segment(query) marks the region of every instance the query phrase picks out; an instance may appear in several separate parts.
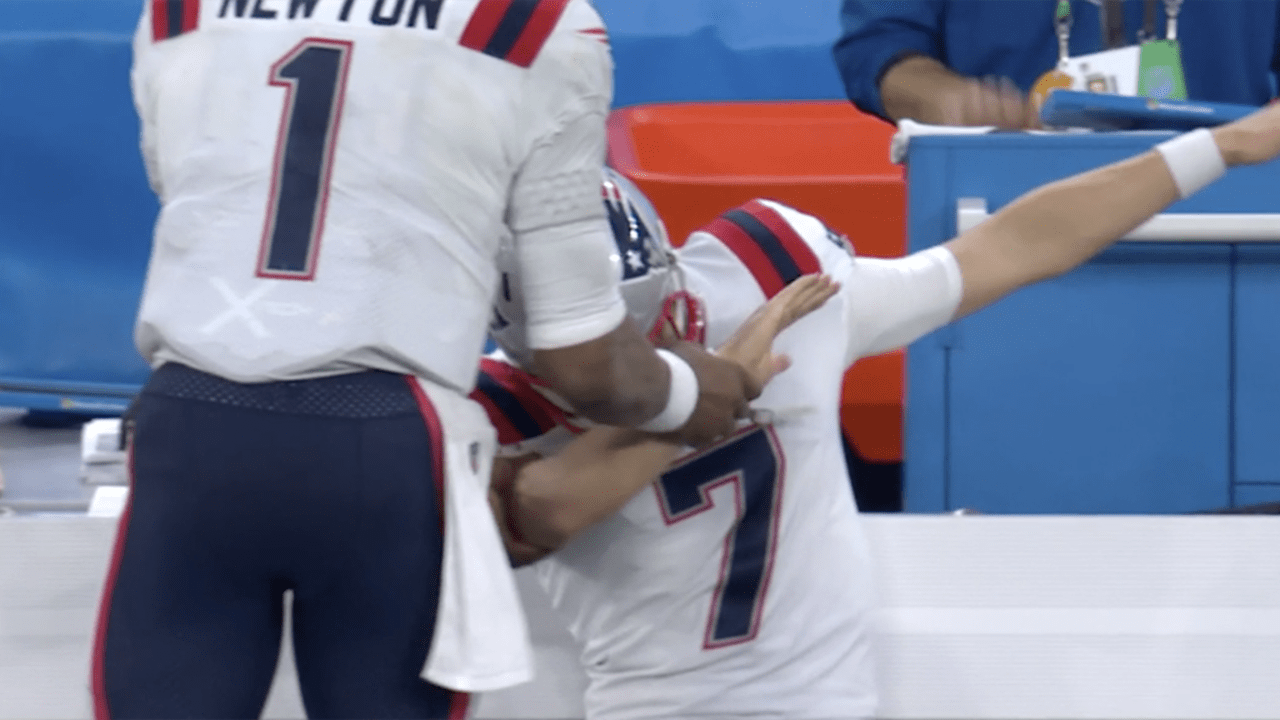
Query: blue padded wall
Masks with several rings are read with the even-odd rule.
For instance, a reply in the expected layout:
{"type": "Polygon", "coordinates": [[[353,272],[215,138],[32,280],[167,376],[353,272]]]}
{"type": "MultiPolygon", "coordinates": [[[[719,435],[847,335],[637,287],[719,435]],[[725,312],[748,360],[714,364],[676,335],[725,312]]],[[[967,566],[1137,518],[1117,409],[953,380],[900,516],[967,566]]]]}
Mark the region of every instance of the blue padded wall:
{"type": "Polygon", "coordinates": [[[615,61],[615,105],[620,107],[645,103],[683,101],[823,99],[843,99],[844,92],[831,55],[831,47],[839,33],[839,0],[595,0],[594,4],[609,28],[615,61]]]}
{"type": "Polygon", "coordinates": [[[0,404],[93,411],[118,410],[148,370],[133,348],[130,334],[157,204],[146,183],[137,143],[137,122],[129,90],[130,36],[139,4],[99,0],[1,0],[0,5],[0,205],[0,404]]]}

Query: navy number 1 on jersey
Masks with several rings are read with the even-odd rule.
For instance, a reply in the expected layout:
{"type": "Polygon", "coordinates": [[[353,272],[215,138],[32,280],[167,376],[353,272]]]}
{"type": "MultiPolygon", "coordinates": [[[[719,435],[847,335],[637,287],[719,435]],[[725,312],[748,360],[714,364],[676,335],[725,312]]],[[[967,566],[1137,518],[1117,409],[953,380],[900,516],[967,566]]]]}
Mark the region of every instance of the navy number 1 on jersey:
{"type": "Polygon", "coordinates": [[[721,446],[682,462],[665,473],[655,485],[661,510],[668,525],[685,521],[713,507],[711,491],[726,484],[732,487],[736,514],[736,523],[725,539],[719,578],[713,596],[703,646],[708,649],[750,641],[757,635],[775,553],[785,466],[781,448],[771,428],[763,427],[734,437],[721,446]]]}
{"type": "Polygon", "coordinates": [[[268,80],[269,85],[285,88],[286,93],[278,137],[257,271],[259,277],[302,280],[313,280],[324,222],[334,153],[353,42],[316,38],[306,38],[272,66],[268,80]]]}

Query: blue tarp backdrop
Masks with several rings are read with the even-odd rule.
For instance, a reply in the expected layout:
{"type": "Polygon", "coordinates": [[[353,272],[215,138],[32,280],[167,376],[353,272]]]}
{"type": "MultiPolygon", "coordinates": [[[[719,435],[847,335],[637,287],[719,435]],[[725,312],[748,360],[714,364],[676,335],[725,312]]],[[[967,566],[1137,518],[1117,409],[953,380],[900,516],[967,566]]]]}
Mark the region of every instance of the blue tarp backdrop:
{"type": "MultiPolygon", "coordinates": [[[[141,5],[140,0],[0,0],[0,405],[110,412],[122,409],[148,372],[132,345],[132,327],[157,205],[146,183],[137,147],[137,123],[129,92],[130,39],[141,5]]],[[[615,105],[698,100],[822,99],[843,97],[829,49],[838,32],[839,0],[595,0],[610,30],[616,63],[615,105]]]]}

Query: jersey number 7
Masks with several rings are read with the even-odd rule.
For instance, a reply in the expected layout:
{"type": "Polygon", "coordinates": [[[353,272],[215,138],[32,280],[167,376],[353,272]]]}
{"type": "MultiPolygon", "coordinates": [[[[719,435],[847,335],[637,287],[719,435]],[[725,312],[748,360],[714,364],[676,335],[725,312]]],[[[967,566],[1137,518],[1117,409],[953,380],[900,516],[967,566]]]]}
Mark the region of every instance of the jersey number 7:
{"type": "Polygon", "coordinates": [[[312,281],[315,275],[319,241],[322,235],[332,166],[353,43],[347,41],[307,37],[271,67],[268,84],[286,89],[284,105],[276,146],[271,186],[256,273],[258,277],[312,281]]]}
{"type": "Polygon", "coordinates": [[[711,451],[697,455],[668,470],[654,486],[664,518],[668,525],[685,521],[713,507],[712,491],[721,486],[732,486],[736,523],[725,538],[720,573],[713,595],[703,645],[706,650],[753,640],[758,631],[775,553],[786,461],[771,427],[761,427],[735,437],[711,451]]]}

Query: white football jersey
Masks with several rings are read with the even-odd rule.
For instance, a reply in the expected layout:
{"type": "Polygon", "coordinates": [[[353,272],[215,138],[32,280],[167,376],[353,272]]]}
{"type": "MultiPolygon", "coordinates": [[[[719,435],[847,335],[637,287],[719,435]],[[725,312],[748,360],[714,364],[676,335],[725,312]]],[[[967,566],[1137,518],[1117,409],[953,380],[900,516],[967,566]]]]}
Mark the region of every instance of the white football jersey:
{"type": "Polygon", "coordinates": [[[473,385],[496,284],[495,254],[500,242],[550,225],[596,219],[603,233],[609,232],[599,200],[599,169],[604,157],[604,118],[611,102],[612,62],[602,21],[586,0],[148,0],[134,39],[133,83],[148,174],[162,204],[136,334],[139,349],[154,366],[170,359],[243,382],[314,377],[368,368],[414,374],[466,392],[473,385]]]}
{"type": "MultiPolygon", "coordinates": [[[[849,244],[816,219],[769,201],[754,201],[720,216],[677,251],[690,291],[706,303],[709,347],[722,343],[750,313],[797,276],[822,270],[843,283],[840,295],[781,334],[775,348],[791,356],[794,365],[772,381],[752,407],[773,418],[769,425],[748,427],[714,447],[683,458],[621,509],[534,567],[553,604],[583,647],[582,663],[590,680],[585,702],[589,720],[755,717],[798,719],[873,718],[876,702],[868,619],[874,601],[869,552],[854,502],[839,433],[840,390],[845,370],[856,358],[904,344],[950,320],[960,300],[960,276],[953,257],[941,248],[896,260],[856,258],[849,244]]],[[[542,453],[552,452],[570,436],[562,427],[574,425],[528,376],[488,360],[474,397],[487,407],[504,444],[543,436],[542,453]]]]}

